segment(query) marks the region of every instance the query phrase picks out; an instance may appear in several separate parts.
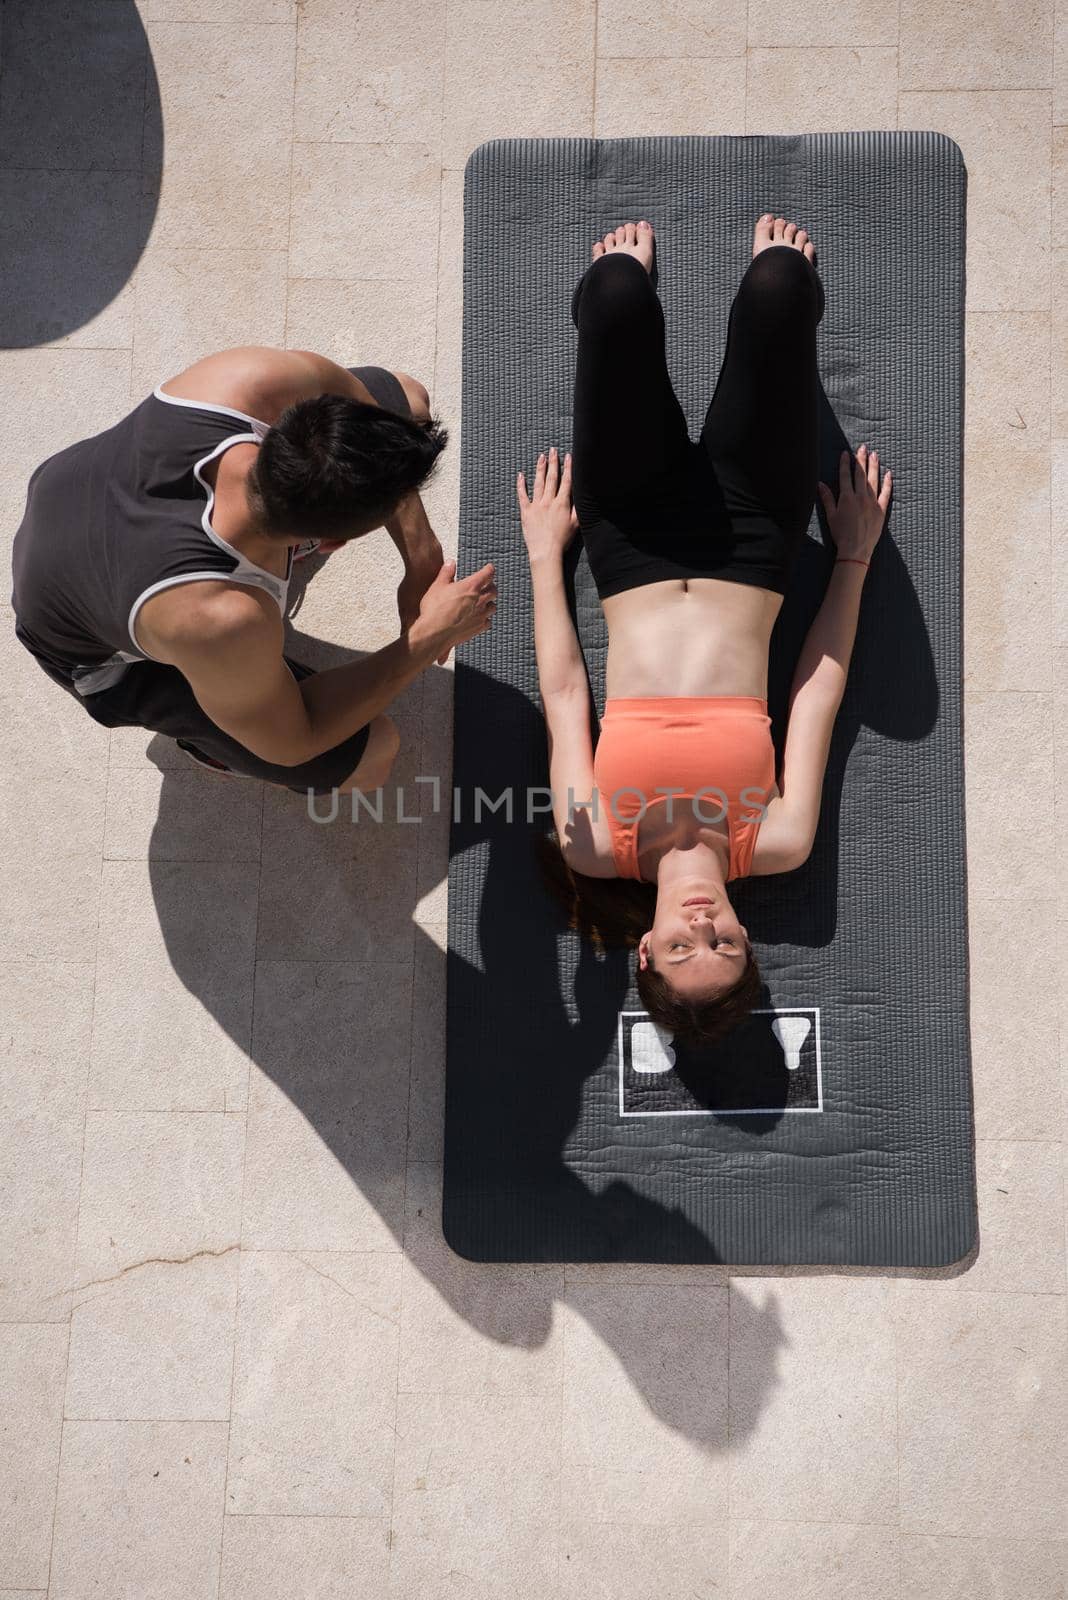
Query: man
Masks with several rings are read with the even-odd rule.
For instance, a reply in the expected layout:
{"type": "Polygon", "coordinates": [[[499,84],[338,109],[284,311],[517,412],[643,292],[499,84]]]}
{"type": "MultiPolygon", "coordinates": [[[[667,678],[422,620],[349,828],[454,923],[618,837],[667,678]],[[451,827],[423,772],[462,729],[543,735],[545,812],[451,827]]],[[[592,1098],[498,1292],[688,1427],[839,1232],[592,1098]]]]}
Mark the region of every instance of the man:
{"type": "Polygon", "coordinates": [[[171,736],[199,764],[314,792],[377,789],[387,777],[399,744],[386,708],[421,671],[491,624],[497,595],[492,564],[457,582],[418,497],[448,439],[445,428],[431,417],[427,390],[415,378],[376,367],[347,369],[311,352],[245,347],[207,356],[164,384],[114,427],[48,458],[30,478],[26,511],[14,542],[14,606],[17,635],[47,672],[105,726],[139,726],[171,736]],[[398,640],[361,661],[316,673],[283,655],[286,596],[294,560],[314,547],[329,551],[384,524],[403,559],[398,640]]]}

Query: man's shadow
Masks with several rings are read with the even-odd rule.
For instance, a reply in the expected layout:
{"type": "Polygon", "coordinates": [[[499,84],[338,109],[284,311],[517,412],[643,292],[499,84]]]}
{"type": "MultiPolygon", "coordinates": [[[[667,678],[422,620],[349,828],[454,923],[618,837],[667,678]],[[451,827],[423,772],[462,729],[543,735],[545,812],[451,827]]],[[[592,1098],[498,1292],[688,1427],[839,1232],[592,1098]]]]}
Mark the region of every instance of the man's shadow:
{"type": "MultiPolygon", "coordinates": [[[[277,1158],[269,1133],[281,1097],[292,1104],[359,1191],[377,1226],[396,1238],[415,1270],[483,1339],[538,1350],[551,1334],[556,1301],[570,1302],[609,1345],[659,1418],[712,1452],[726,1446],[722,1397],[699,1398],[667,1382],[627,1311],[628,1285],[585,1274],[569,1286],[562,1266],[483,1266],[458,1258],[443,1241],[436,1202],[420,1203],[417,1181],[403,1216],[409,1124],[420,1129],[420,1153],[429,1155],[443,1100],[443,951],[412,918],[418,897],[416,827],[396,821],[371,822],[362,809],[356,826],[344,810],[331,825],[313,821],[304,796],[177,768],[169,741],[154,740],[148,749],[164,776],[149,855],[149,875],[161,930],[176,975],[254,1065],[247,1161],[273,1189],[267,1230],[287,1249],[285,1211],[302,1196],[288,1193],[285,1154],[264,1179],[264,1166],[277,1158]],[[219,977],[225,952],[204,949],[209,930],[219,925],[219,897],[238,884],[238,873],[197,863],[189,838],[190,810],[210,840],[228,793],[263,795],[260,891],[248,897],[257,955],[256,1001],[251,1019],[219,977]],[[416,973],[410,1006],[404,972],[416,973]],[[178,829],[184,863],[175,858],[178,829]]],[[[512,1109],[551,1104],[552,1115],[525,1149],[532,1199],[562,1222],[570,1207],[583,1206],[609,1237],[642,1226],[659,1235],[665,1209],[631,1184],[616,1181],[598,1192],[564,1166],[560,1151],[579,1110],[584,1079],[602,1058],[627,981],[626,957],[583,957],[571,995],[560,994],[553,925],[545,923],[537,949],[527,949],[542,1011],[538,1077],[497,1061],[516,1083],[512,1109]]],[[[484,970],[449,956],[449,1006],[486,1006],[508,963],[507,940],[487,941],[492,953],[484,970]]],[[[759,1396],[773,1387],[783,1328],[773,1299],[763,1309],[745,1308],[759,1396]]],[[[512,855],[496,852],[489,868],[483,911],[491,924],[516,900],[512,855]]],[[[423,722],[447,719],[453,674],[437,669],[424,678],[423,722]]],[[[296,634],[285,648],[297,658],[321,668],[358,655],[296,634]]],[[[695,1296],[691,1313],[679,1309],[674,1332],[680,1351],[692,1346],[708,1315],[706,1298],[695,1296]]],[[[410,812],[417,807],[417,759],[410,749],[397,774],[410,812]]],[[[419,720],[414,699],[402,699],[397,717],[410,745],[419,720]]],[[[508,690],[509,708],[536,732],[530,703],[508,690]]],[[[672,1218],[684,1260],[689,1223],[672,1218]]],[[[757,1426],[759,1404],[733,1430],[757,1426]]],[[[437,773],[447,798],[450,774],[437,773]]]]}

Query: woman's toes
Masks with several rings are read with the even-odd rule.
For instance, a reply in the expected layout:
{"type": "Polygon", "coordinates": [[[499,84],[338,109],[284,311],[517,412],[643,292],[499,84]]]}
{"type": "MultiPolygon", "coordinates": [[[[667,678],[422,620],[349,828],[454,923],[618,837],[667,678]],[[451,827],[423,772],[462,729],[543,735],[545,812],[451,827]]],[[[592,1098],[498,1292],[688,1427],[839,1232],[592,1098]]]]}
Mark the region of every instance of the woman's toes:
{"type": "Polygon", "coordinates": [[[625,223],[625,241],[627,245],[634,246],[637,241],[637,234],[636,225],[632,222],[625,223]]]}
{"type": "Polygon", "coordinates": [[[603,242],[599,240],[592,245],[592,256],[594,260],[605,254],[605,246],[603,242]]]}
{"type": "Polygon", "coordinates": [[[773,227],[773,237],[776,242],[782,242],[785,225],[785,219],[781,217],[775,217],[773,227]]]}
{"type": "Polygon", "coordinates": [[[796,233],[793,242],[798,249],[803,250],[808,238],[807,231],[803,229],[799,229],[796,233]]]}
{"type": "Polygon", "coordinates": [[[611,250],[615,248],[616,242],[615,230],[609,230],[604,237],[604,246],[606,250],[611,250]]]}
{"type": "Polygon", "coordinates": [[[643,231],[652,232],[652,227],[650,223],[644,219],[638,222],[637,227],[638,231],[643,231]]]}
{"type": "Polygon", "coordinates": [[[811,241],[810,241],[805,244],[803,252],[806,257],[814,263],[816,254],[814,246],[811,241]]]}
{"type": "Polygon", "coordinates": [[[792,222],[787,222],[784,227],[783,234],[783,243],[793,243],[796,235],[797,229],[796,225],[792,222]]]}

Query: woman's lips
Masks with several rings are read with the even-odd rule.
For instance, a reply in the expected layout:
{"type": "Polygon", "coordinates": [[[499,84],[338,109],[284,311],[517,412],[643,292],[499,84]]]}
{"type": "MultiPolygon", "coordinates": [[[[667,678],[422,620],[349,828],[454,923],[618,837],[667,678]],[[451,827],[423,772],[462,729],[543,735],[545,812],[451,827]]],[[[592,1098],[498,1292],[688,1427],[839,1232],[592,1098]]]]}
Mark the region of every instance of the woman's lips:
{"type": "Polygon", "coordinates": [[[683,907],[693,906],[710,905],[713,903],[710,897],[694,897],[688,899],[683,902],[683,907]]]}

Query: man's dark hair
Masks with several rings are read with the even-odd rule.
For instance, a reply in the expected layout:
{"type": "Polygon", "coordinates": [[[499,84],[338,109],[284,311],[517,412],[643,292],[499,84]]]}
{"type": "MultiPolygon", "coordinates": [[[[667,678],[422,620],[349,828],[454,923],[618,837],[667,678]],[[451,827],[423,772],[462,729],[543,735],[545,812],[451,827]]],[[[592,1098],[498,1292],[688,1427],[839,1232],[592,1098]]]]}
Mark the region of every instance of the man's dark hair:
{"type": "Polygon", "coordinates": [[[380,525],[406,494],[421,487],[429,478],[449,436],[445,427],[435,419],[421,421],[363,401],[325,394],[292,404],[265,434],[246,482],[250,504],[267,533],[280,537],[314,537],[339,540],[380,525]]]}

